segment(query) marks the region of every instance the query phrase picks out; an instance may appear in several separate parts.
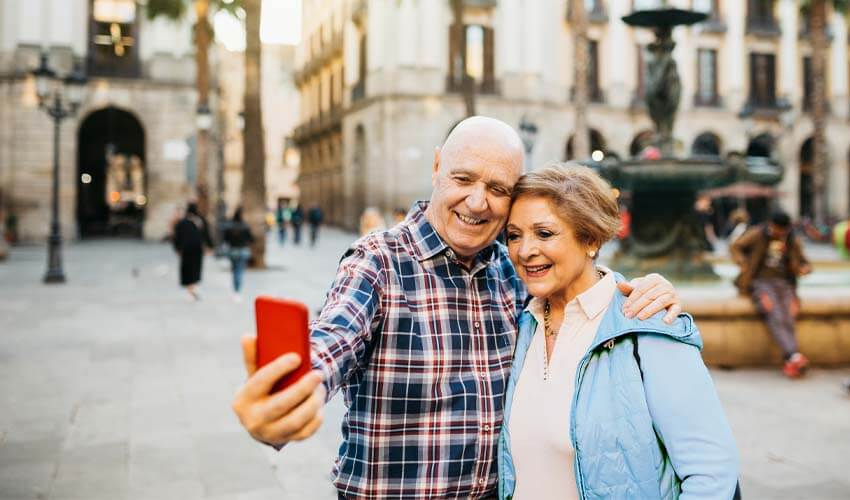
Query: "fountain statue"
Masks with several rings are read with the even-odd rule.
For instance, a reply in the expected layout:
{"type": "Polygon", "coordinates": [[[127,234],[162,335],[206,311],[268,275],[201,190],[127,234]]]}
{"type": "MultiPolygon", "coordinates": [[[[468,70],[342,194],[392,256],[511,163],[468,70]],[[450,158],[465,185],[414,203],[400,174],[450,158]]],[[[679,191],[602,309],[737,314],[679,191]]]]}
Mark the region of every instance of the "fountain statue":
{"type": "Polygon", "coordinates": [[[640,10],[622,18],[629,25],[653,29],[656,39],[648,47],[645,98],[649,114],[655,126],[652,144],[660,153],[657,158],[622,160],[610,156],[594,166],[614,187],[632,192],[631,233],[614,257],[613,267],[628,274],[642,274],[653,270],[675,280],[711,280],[719,278],[704,257],[704,235],[694,210],[695,197],[699,191],[747,180],[761,184],[777,184],[782,178],[782,167],[764,158],[747,158],[743,156],[675,158],[673,148],[673,128],[681,92],[681,84],[672,54],[675,44],[672,39],[672,31],[676,26],[693,24],[706,20],[706,13],[664,7],[656,9],[640,10]]]}

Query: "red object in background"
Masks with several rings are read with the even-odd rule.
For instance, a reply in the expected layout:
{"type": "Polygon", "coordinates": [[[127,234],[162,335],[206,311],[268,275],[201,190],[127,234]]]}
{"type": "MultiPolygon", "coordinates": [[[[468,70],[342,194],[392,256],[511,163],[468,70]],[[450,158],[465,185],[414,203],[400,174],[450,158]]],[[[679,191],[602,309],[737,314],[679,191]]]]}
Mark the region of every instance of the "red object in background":
{"type": "Polygon", "coordinates": [[[616,232],[616,237],[621,240],[628,238],[630,234],[630,229],[631,217],[630,212],[626,209],[621,209],[619,219],[620,217],[620,227],[617,233],[616,232]]]}
{"type": "Polygon", "coordinates": [[[281,378],[273,387],[272,393],[282,390],[295,382],[310,371],[311,367],[308,320],[309,313],[307,307],[302,303],[296,301],[260,296],[255,301],[255,310],[257,333],[256,353],[258,369],[273,361],[282,355],[291,352],[297,353],[301,358],[301,365],[294,371],[281,378]]]}

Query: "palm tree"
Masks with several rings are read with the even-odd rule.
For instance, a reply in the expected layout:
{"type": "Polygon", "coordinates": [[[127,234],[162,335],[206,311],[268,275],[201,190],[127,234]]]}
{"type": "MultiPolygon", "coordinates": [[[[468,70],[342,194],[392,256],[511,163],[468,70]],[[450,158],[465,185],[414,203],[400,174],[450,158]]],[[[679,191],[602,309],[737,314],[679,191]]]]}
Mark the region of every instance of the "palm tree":
{"type": "MultiPolygon", "coordinates": [[[[265,170],[265,146],[261,102],[261,53],[260,24],[262,0],[243,0],[246,34],[244,112],[243,155],[242,197],[243,215],[255,235],[265,235],[266,193],[265,170]]],[[[265,267],[265,238],[257,237],[252,245],[252,262],[254,267],[265,267]]]]}
{"type": "MultiPolygon", "coordinates": [[[[199,110],[204,109],[209,111],[209,62],[208,55],[213,33],[209,18],[212,10],[225,10],[235,15],[241,7],[242,0],[148,0],[146,6],[147,17],[152,20],[158,17],[163,17],[176,21],[182,20],[188,11],[190,3],[194,10],[196,21],[193,27],[193,38],[195,46],[196,88],[198,97],[197,106],[199,110]]],[[[207,131],[198,129],[196,140],[196,194],[198,198],[198,204],[202,214],[207,216],[209,208],[209,195],[207,183],[208,177],[209,139],[207,131]]]]}
{"type": "Polygon", "coordinates": [[[584,0],[568,0],[569,20],[573,34],[574,48],[574,69],[573,98],[575,121],[574,119],[573,158],[584,159],[589,156],[589,134],[587,122],[588,92],[589,44],[587,14],[585,8],[584,0]]]}
{"type": "Polygon", "coordinates": [[[476,82],[468,73],[466,66],[466,60],[464,52],[466,45],[465,40],[466,34],[463,19],[463,14],[464,0],[452,0],[450,1],[453,14],[452,37],[455,41],[451,64],[453,69],[449,72],[460,82],[467,117],[476,115],[475,106],[475,88],[476,82]]]}
{"type": "Polygon", "coordinates": [[[812,74],[811,108],[813,129],[812,141],[813,145],[814,189],[815,193],[814,210],[815,221],[819,226],[825,223],[829,213],[827,190],[827,180],[830,160],[826,139],[827,115],[827,105],[828,99],[826,85],[829,42],[826,29],[828,21],[829,5],[837,12],[848,13],[849,0],[805,0],[800,4],[804,19],[808,16],[812,50],[811,60],[812,74]]]}

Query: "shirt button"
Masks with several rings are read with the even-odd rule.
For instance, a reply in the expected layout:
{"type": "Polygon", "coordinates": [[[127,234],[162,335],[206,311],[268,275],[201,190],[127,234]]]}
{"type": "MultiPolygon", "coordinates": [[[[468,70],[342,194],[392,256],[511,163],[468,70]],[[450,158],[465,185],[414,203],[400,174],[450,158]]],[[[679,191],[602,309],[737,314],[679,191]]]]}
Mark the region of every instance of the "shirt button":
{"type": "Polygon", "coordinates": [[[484,429],[486,431],[490,431],[490,426],[487,424],[485,424],[484,429]]]}
{"type": "Polygon", "coordinates": [[[482,379],[486,379],[486,372],[482,371],[480,372],[479,373],[479,377],[482,379]]]}
{"type": "Polygon", "coordinates": [[[476,329],[480,327],[480,322],[476,321],[474,322],[474,326],[476,329]]]}
{"type": "Polygon", "coordinates": [[[478,480],[478,484],[482,486],[485,485],[485,478],[484,480],[483,478],[478,480]]]}

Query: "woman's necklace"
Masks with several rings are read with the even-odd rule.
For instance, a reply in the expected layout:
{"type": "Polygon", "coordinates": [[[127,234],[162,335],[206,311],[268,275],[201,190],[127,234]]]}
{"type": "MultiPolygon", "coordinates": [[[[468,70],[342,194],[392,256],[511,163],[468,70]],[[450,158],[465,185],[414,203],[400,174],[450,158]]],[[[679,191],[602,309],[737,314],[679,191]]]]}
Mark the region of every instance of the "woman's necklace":
{"type": "MultiPolygon", "coordinates": [[[[551,328],[551,307],[549,299],[545,299],[543,314],[544,318],[544,333],[545,335],[543,340],[544,348],[544,380],[548,380],[549,357],[548,346],[548,338],[556,336],[556,332],[551,328]]],[[[597,269],[597,274],[600,280],[605,277],[605,273],[601,270],[597,269]]]]}

